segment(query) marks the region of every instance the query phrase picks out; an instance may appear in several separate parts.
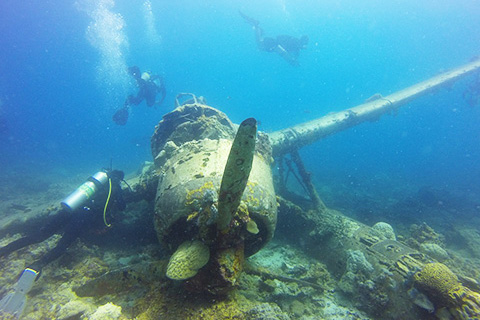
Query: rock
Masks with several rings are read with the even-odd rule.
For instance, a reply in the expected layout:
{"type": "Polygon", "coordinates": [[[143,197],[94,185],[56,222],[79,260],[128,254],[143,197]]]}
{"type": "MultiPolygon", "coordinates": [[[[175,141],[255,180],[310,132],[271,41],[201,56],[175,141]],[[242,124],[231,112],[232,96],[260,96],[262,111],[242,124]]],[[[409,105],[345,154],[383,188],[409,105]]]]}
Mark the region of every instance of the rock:
{"type": "Polygon", "coordinates": [[[297,318],[299,318],[304,315],[306,307],[305,304],[304,304],[298,300],[294,300],[291,305],[290,308],[291,313],[297,318]]]}
{"type": "Polygon", "coordinates": [[[356,291],[356,285],[357,283],[355,274],[351,272],[346,272],[341,278],[339,282],[338,283],[338,289],[339,289],[343,292],[349,295],[353,295],[356,291]]]}
{"type": "Polygon", "coordinates": [[[119,319],[122,315],[121,311],[122,309],[121,307],[116,305],[112,303],[108,303],[106,304],[101,306],[87,319],[92,320],[115,320],[119,319]]]}
{"type": "Polygon", "coordinates": [[[80,300],[72,300],[63,305],[57,314],[57,318],[60,320],[78,318],[84,314],[90,312],[88,311],[93,311],[91,306],[88,304],[80,300]]]}
{"type": "Polygon", "coordinates": [[[426,310],[430,313],[432,313],[435,309],[433,304],[428,298],[426,295],[420,292],[414,288],[411,288],[408,292],[409,296],[414,304],[426,310]]]}
{"type": "Polygon", "coordinates": [[[248,319],[253,320],[290,320],[289,316],[281,310],[279,306],[275,304],[266,303],[262,303],[250,309],[247,313],[248,319]]]}
{"type": "Polygon", "coordinates": [[[355,273],[362,272],[366,274],[368,274],[374,271],[374,269],[371,263],[366,260],[364,253],[359,250],[348,250],[347,255],[348,253],[347,262],[347,272],[351,272],[355,274],[355,273]]]}
{"type": "Polygon", "coordinates": [[[363,315],[359,312],[354,311],[341,306],[332,300],[326,300],[325,305],[321,319],[334,320],[340,319],[345,320],[360,320],[360,319],[364,320],[369,319],[363,315]]]}

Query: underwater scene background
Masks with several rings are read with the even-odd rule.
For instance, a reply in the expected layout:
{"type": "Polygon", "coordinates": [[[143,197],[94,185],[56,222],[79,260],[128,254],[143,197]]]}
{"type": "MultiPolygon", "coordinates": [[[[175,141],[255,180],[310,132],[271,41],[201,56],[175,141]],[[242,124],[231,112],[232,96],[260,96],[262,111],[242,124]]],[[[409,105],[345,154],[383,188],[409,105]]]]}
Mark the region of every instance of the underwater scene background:
{"type": "MultiPolygon", "coordinates": [[[[175,108],[176,94],[190,92],[205,98],[208,105],[225,113],[234,124],[251,117],[257,119],[258,129],[266,134],[359,105],[377,93],[384,96],[477,59],[480,52],[480,2],[475,0],[381,1],[328,0],[200,1],[127,1],[123,0],[33,1],[2,0],[0,4],[0,169],[0,246],[5,246],[41,225],[45,216],[56,210],[58,203],[93,173],[110,165],[125,172],[126,180],[132,185],[147,172],[145,161],[153,162],[151,138],[160,119],[175,108]],[[138,88],[127,69],[132,66],[160,75],[165,80],[166,98],[160,106],[149,107],[144,103],[131,107],[127,125],[117,125],[111,117],[138,88]],[[308,35],[308,45],[299,54],[297,67],[288,63],[278,54],[258,49],[253,28],[241,14],[256,19],[268,38],[284,34],[298,37],[308,35]]],[[[280,200],[275,238],[249,259],[276,274],[245,268],[247,276],[238,280],[239,291],[223,299],[198,297],[165,276],[165,266],[172,252],[159,246],[153,224],[154,200],[130,204],[119,218],[118,233],[98,231],[73,243],[62,257],[48,265],[28,296],[23,319],[175,319],[180,318],[203,319],[406,319],[414,314],[423,319],[478,319],[480,299],[472,293],[473,313],[452,311],[451,300],[425,302],[432,287],[391,285],[393,292],[408,292],[404,301],[419,309],[412,313],[400,314],[389,293],[374,295],[381,280],[365,277],[372,266],[353,270],[350,280],[340,271],[359,257],[353,249],[345,253],[345,263],[339,270],[320,250],[334,250],[323,235],[305,233],[309,215],[299,218],[280,200]],[[158,260],[160,267],[141,266],[130,273],[148,280],[129,282],[126,290],[117,274],[110,271],[158,260]]],[[[434,255],[427,247],[434,242],[449,258],[432,257],[453,269],[461,284],[473,292],[480,292],[480,130],[480,75],[477,71],[450,85],[414,100],[393,113],[330,136],[298,150],[324,205],[348,218],[371,227],[381,221],[393,226],[395,240],[420,252],[434,255]]],[[[1,258],[1,298],[11,291],[20,272],[59,242],[59,235],[1,258]]],[[[307,213],[312,207],[301,205],[309,196],[292,172],[285,186],[301,199],[297,205],[307,213]]],[[[275,182],[281,166],[277,158],[272,167],[275,182]]],[[[421,282],[411,272],[406,281],[421,282]]]]}

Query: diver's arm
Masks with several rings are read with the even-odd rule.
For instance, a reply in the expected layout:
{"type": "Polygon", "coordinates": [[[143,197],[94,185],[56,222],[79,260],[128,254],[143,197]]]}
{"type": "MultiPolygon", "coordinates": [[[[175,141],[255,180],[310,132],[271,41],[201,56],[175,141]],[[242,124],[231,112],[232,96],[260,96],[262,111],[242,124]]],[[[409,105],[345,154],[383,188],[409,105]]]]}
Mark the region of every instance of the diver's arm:
{"type": "Polygon", "coordinates": [[[267,51],[267,48],[265,48],[264,41],[264,33],[263,29],[259,26],[259,21],[252,18],[248,16],[241,11],[239,10],[240,15],[244,20],[246,22],[254,28],[256,42],[259,49],[263,51],[267,51]]]}
{"type": "Polygon", "coordinates": [[[264,51],[268,51],[264,44],[264,38],[263,33],[264,35],[263,29],[257,25],[258,26],[254,26],[253,28],[255,32],[255,36],[257,45],[260,50],[264,51]]]}
{"type": "Polygon", "coordinates": [[[277,53],[286,61],[291,65],[294,66],[299,66],[299,64],[297,58],[280,45],[277,45],[276,49],[275,47],[275,52],[277,53]]]}
{"type": "Polygon", "coordinates": [[[156,80],[157,79],[159,79],[160,84],[158,85],[156,85],[157,92],[160,93],[160,100],[156,102],[155,103],[156,106],[160,106],[163,102],[166,96],[166,90],[164,81],[163,77],[157,76],[156,80]]]}
{"type": "Polygon", "coordinates": [[[239,12],[240,16],[244,19],[244,21],[253,26],[255,26],[254,27],[259,25],[259,21],[252,18],[243,13],[240,9],[239,12]]]}
{"type": "Polygon", "coordinates": [[[143,101],[144,97],[143,91],[144,90],[140,89],[136,96],[130,95],[128,97],[125,103],[126,106],[134,105],[138,105],[143,101]]]}

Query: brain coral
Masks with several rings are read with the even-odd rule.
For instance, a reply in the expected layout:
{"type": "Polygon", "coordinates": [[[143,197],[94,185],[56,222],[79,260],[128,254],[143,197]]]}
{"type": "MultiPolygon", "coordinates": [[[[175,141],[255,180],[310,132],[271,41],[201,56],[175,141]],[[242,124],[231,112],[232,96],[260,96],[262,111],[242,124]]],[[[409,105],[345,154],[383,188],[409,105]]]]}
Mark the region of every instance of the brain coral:
{"type": "Polygon", "coordinates": [[[444,304],[450,300],[450,293],[461,286],[456,275],[446,266],[441,263],[430,263],[425,265],[421,271],[417,272],[414,276],[415,282],[419,289],[426,292],[429,296],[437,298],[444,304]]]}
{"type": "Polygon", "coordinates": [[[414,276],[415,283],[418,288],[426,293],[435,303],[437,308],[447,307],[452,319],[471,320],[476,320],[480,319],[480,294],[465,287],[459,282],[457,277],[446,265],[439,263],[431,263],[425,265],[421,271],[417,272],[414,276]]]}
{"type": "Polygon", "coordinates": [[[210,254],[207,246],[200,241],[186,241],[180,245],[175,253],[171,257],[167,267],[166,275],[171,279],[178,280],[182,280],[190,278],[196,275],[199,269],[203,267],[208,262],[210,254]]]}
{"type": "Polygon", "coordinates": [[[383,222],[378,222],[371,228],[383,239],[385,239],[396,240],[396,236],[394,231],[391,225],[387,223],[383,222]]]}

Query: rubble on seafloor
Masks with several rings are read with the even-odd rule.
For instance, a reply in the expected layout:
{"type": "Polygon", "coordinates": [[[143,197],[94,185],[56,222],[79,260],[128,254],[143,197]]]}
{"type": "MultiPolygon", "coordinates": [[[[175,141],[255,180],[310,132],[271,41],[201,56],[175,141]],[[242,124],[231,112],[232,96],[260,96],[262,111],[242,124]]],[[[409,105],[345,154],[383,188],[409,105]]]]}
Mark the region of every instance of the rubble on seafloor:
{"type": "MultiPolygon", "coordinates": [[[[158,244],[152,243],[140,247],[117,245],[107,242],[105,247],[101,243],[91,244],[84,240],[78,240],[69,248],[67,253],[47,266],[28,296],[27,304],[22,319],[176,319],[298,319],[338,319],[368,319],[357,310],[340,306],[335,297],[334,283],[325,266],[304,254],[296,248],[284,243],[272,242],[266,248],[250,258],[248,263],[255,266],[256,270],[268,270],[268,272],[252,273],[247,270],[240,278],[237,290],[224,298],[186,293],[181,285],[165,277],[166,261],[158,251],[158,244]]],[[[19,272],[29,263],[39,257],[59,239],[57,235],[44,242],[18,251],[1,260],[5,267],[0,270],[1,296],[11,288],[19,272]]]]}
{"type": "MultiPolygon", "coordinates": [[[[91,238],[77,240],[64,255],[44,268],[41,276],[29,294],[25,311],[21,319],[258,319],[375,319],[366,313],[364,303],[376,301],[380,308],[385,299],[370,289],[382,285],[390,290],[398,290],[399,284],[388,282],[390,276],[387,270],[371,279],[367,276],[372,269],[367,256],[360,251],[353,250],[347,251],[343,276],[334,275],[311,250],[312,241],[304,237],[315,237],[306,233],[300,241],[294,243],[281,234],[264,248],[247,260],[244,273],[240,276],[236,288],[228,296],[220,297],[189,293],[180,282],[168,279],[165,275],[168,257],[162,250],[154,234],[149,204],[144,202],[130,204],[117,225],[105,234],[90,234],[91,238]]],[[[470,277],[479,274],[476,264],[478,257],[473,250],[467,260],[449,247],[451,239],[475,244],[477,237],[474,233],[462,233],[462,237],[453,238],[453,232],[444,237],[426,224],[412,226],[409,235],[400,235],[399,239],[408,238],[405,242],[425,253],[444,260],[445,265],[455,269],[461,282],[475,289],[476,281],[470,277]]],[[[57,243],[59,236],[54,236],[39,244],[29,246],[0,259],[0,298],[10,291],[23,268],[40,257],[57,243]]],[[[380,223],[374,229],[383,233],[386,239],[396,239],[390,227],[380,223]]],[[[0,242],[1,247],[21,236],[17,227],[12,234],[4,234],[0,242]]],[[[414,303],[424,308],[429,306],[428,302],[420,303],[425,297],[416,294],[414,303]]],[[[41,208],[49,208],[46,203],[41,208]]]]}

